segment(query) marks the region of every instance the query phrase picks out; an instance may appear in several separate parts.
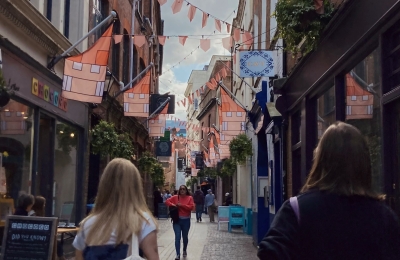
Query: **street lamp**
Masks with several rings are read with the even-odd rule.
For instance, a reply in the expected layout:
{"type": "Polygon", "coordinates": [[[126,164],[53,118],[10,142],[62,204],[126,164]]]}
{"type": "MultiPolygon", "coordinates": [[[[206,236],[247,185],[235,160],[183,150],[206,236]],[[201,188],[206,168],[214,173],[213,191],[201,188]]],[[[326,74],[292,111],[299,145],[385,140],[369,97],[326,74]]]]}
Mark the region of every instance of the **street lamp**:
{"type": "Polygon", "coordinates": [[[107,96],[107,93],[109,93],[109,91],[115,80],[114,76],[113,76],[112,72],[110,72],[107,68],[105,82],[105,86],[107,86],[106,90],[103,91],[103,100],[105,100],[107,96]]]}

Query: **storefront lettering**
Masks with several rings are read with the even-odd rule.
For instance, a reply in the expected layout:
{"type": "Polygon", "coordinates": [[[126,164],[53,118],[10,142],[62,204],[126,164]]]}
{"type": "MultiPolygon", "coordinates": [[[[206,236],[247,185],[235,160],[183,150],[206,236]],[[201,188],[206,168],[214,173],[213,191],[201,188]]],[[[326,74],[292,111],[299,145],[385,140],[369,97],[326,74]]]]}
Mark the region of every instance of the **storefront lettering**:
{"type": "Polygon", "coordinates": [[[36,78],[32,78],[32,94],[44,100],[61,109],[65,111],[67,111],[67,107],[68,103],[67,99],[63,98],[59,93],[59,92],[52,89],[49,86],[45,85],[41,82],[39,82],[36,78]]]}

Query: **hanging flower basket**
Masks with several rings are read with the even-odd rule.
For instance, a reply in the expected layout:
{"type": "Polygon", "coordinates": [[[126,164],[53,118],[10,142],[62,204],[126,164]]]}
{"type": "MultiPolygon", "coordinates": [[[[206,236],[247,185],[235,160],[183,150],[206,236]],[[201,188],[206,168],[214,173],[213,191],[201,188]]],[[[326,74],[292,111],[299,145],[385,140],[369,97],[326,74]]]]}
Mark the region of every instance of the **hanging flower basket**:
{"type": "Polygon", "coordinates": [[[231,159],[232,159],[234,163],[243,164],[246,162],[246,158],[249,156],[253,155],[252,150],[252,144],[250,139],[244,134],[240,134],[237,136],[230,142],[229,147],[231,154],[231,159]]]}

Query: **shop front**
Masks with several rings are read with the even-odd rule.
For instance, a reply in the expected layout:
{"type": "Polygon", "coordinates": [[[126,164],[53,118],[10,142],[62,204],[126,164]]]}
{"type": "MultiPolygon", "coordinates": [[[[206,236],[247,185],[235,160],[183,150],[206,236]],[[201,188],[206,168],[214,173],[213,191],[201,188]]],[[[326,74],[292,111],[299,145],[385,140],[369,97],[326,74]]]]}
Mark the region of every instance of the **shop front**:
{"type": "MultiPolygon", "coordinates": [[[[84,160],[87,141],[88,115],[88,108],[86,104],[69,100],[63,99],[61,95],[62,79],[3,38],[0,42],[3,59],[3,74],[5,79],[19,88],[6,105],[0,108],[0,152],[2,156],[1,174],[0,201],[9,202],[15,207],[19,195],[26,193],[46,197],[46,216],[53,216],[60,217],[61,213],[70,217],[69,221],[73,223],[79,222],[83,218],[84,179],[84,160]]],[[[8,212],[4,212],[5,207],[0,207],[2,221],[8,212]]]]}
{"type": "Polygon", "coordinates": [[[313,153],[319,139],[327,128],[336,121],[342,121],[355,126],[364,134],[369,146],[373,176],[373,185],[376,191],[387,194],[387,202],[400,216],[400,207],[399,142],[400,130],[399,126],[400,82],[400,32],[399,28],[400,18],[399,14],[400,8],[398,1],[387,1],[383,4],[368,0],[360,2],[349,1],[333,22],[334,28],[327,28],[328,34],[322,40],[316,51],[304,58],[288,78],[282,88],[274,90],[281,95],[279,103],[284,104],[279,110],[289,119],[286,142],[288,161],[288,196],[297,195],[312,165],[313,153]]]}

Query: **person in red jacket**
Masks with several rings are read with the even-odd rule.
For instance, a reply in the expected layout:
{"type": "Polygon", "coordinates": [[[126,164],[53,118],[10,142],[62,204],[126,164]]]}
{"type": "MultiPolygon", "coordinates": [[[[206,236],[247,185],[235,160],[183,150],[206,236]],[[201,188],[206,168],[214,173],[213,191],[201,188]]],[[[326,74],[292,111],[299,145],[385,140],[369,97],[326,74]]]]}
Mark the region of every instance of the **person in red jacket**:
{"type": "Polygon", "coordinates": [[[193,199],[188,190],[188,189],[185,185],[181,185],[178,192],[178,195],[175,195],[170,198],[166,200],[165,204],[168,206],[174,206],[178,207],[179,216],[179,220],[176,224],[174,221],[173,227],[175,235],[176,260],[180,259],[180,247],[181,235],[183,239],[183,257],[187,257],[188,233],[189,233],[190,225],[191,212],[194,207],[194,203],[193,199]]]}

